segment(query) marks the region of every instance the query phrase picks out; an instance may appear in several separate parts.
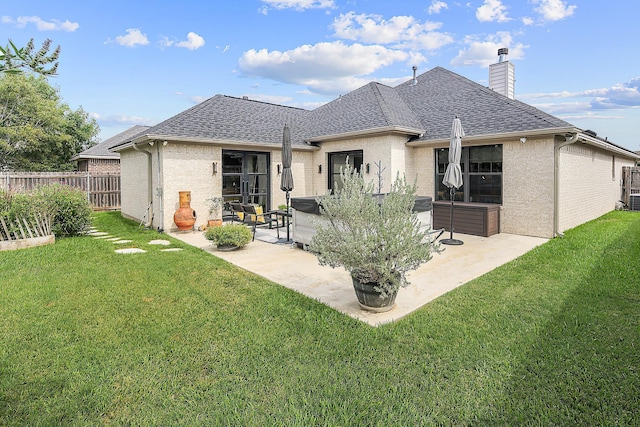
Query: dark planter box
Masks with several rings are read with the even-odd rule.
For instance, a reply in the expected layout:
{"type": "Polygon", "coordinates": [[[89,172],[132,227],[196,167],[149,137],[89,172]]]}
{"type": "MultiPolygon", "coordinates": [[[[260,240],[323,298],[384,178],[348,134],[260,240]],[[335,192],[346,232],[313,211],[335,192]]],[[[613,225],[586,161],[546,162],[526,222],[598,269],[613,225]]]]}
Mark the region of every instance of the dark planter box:
{"type": "MultiPolygon", "coordinates": [[[[500,232],[500,205],[492,204],[454,202],[453,223],[454,232],[465,234],[488,237],[500,232]]],[[[450,219],[451,201],[435,201],[433,204],[433,224],[434,229],[444,228],[450,232],[450,219]]]]}

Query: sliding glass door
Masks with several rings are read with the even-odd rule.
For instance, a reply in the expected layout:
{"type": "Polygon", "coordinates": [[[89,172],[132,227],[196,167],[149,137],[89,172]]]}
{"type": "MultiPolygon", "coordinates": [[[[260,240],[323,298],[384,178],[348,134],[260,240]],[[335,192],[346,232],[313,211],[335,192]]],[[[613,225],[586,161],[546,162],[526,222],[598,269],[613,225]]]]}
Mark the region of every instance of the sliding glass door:
{"type": "Polygon", "coordinates": [[[239,202],[245,204],[256,204],[262,206],[265,211],[270,207],[270,177],[269,168],[270,160],[269,153],[228,150],[223,150],[222,173],[222,194],[225,202],[239,202]]]}

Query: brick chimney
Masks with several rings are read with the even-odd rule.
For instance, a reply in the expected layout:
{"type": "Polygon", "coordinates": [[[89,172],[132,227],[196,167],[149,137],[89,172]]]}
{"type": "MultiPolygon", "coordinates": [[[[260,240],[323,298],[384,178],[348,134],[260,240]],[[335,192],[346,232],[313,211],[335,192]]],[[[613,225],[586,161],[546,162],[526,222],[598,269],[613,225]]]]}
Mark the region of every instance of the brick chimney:
{"type": "Polygon", "coordinates": [[[515,82],[514,65],[507,60],[506,58],[508,54],[508,48],[502,48],[498,50],[499,62],[489,66],[489,88],[511,99],[515,99],[515,82]]]}

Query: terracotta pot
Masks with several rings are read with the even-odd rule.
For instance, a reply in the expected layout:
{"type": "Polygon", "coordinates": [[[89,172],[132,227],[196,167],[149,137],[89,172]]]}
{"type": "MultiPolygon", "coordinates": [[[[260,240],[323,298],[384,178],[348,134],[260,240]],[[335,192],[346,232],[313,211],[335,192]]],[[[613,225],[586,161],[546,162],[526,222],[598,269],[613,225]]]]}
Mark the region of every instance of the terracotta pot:
{"type": "Polygon", "coordinates": [[[223,219],[209,219],[208,222],[208,227],[215,227],[222,226],[223,221],[221,220],[223,219]]]}
{"type": "Polygon", "coordinates": [[[174,213],[174,221],[180,231],[192,230],[196,220],[196,212],[190,207],[191,195],[191,191],[179,191],[180,208],[174,213]]]}

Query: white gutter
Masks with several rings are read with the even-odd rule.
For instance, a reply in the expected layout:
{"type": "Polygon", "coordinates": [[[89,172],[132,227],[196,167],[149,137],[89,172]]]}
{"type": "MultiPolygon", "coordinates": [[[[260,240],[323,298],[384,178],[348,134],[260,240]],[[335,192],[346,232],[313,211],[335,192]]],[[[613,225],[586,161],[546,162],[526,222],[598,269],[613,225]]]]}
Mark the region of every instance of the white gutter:
{"type": "Polygon", "coordinates": [[[386,126],[384,127],[374,128],[328,135],[318,136],[305,140],[306,143],[322,142],[331,140],[350,139],[355,137],[372,136],[391,133],[412,135],[420,137],[425,133],[425,130],[413,128],[397,126],[386,126]]]}
{"type": "Polygon", "coordinates": [[[555,144],[554,151],[554,231],[553,236],[565,237],[559,231],[559,165],[560,151],[562,148],[577,142],[579,136],[577,132],[576,133],[565,135],[565,141],[555,144]]]}
{"type": "MultiPolygon", "coordinates": [[[[185,143],[209,145],[213,144],[225,146],[231,148],[238,148],[249,147],[265,149],[274,149],[281,150],[282,146],[281,142],[275,143],[264,143],[241,140],[224,140],[201,138],[179,137],[170,137],[159,135],[143,135],[128,143],[113,147],[112,150],[117,152],[128,148],[134,144],[144,143],[143,142],[159,140],[174,143],[185,143]]],[[[317,147],[313,147],[297,145],[293,145],[291,150],[298,151],[314,151],[318,149],[317,147]]]]}
{"type": "Polygon", "coordinates": [[[149,208],[149,222],[144,226],[152,226],[153,210],[153,204],[152,181],[152,155],[149,151],[138,148],[135,142],[132,142],[132,146],[135,151],[143,153],[147,155],[148,171],[147,170],[148,184],[148,196],[147,205],[149,208]]]}
{"type": "MultiPolygon", "coordinates": [[[[565,127],[561,128],[539,129],[526,130],[514,132],[491,134],[487,134],[471,136],[464,136],[464,143],[490,141],[495,142],[504,141],[502,140],[518,139],[522,137],[540,137],[544,136],[579,132],[579,129],[572,127],[565,127]]],[[[411,147],[432,146],[450,143],[450,137],[442,138],[423,140],[415,140],[407,143],[406,145],[411,147]]]]}

